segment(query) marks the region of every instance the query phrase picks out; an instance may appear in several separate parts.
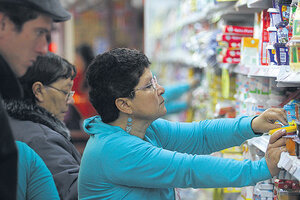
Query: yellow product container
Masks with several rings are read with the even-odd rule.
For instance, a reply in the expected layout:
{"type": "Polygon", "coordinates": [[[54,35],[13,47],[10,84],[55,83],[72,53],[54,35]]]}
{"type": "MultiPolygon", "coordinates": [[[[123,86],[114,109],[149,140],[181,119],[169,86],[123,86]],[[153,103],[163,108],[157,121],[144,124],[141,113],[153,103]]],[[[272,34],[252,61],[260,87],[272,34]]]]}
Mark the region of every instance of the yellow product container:
{"type": "Polygon", "coordinates": [[[220,151],[222,153],[242,153],[242,147],[240,146],[233,146],[235,147],[231,147],[220,151]]]}
{"type": "Polygon", "coordinates": [[[293,70],[295,72],[300,72],[300,39],[294,39],[292,38],[288,43],[289,50],[290,54],[289,58],[291,70],[293,70]]]}
{"type": "Polygon", "coordinates": [[[241,188],[224,188],[224,193],[240,193],[241,192],[241,188]]]}
{"type": "Polygon", "coordinates": [[[297,126],[294,120],[293,122],[289,122],[289,126],[284,126],[280,128],[270,130],[269,133],[269,135],[271,135],[276,132],[276,131],[285,129],[288,136],[289,135],[290,135],[297,131],[297,126]]]}

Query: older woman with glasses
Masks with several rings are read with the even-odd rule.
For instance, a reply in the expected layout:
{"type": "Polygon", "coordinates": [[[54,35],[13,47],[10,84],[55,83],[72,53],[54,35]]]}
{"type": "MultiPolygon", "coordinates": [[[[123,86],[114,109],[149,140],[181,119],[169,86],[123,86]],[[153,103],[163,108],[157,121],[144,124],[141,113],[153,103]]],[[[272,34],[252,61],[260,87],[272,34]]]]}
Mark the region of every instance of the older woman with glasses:
{"type": "Polygon", "coordinates": [[[62,121],[68,109],[68,105],[74,102],[72,97],[74,93],[71,89],[73,85],[73,80],[76,75],[75,67],[66,60],[56,55],[50,53],[45,56],[39,57],[33,66],[29,68],[25,75],[19,79],[24,90],[24,100],[20,101],[12,100],[6,103],[6,108],[8,113],[11,117],[11,123],[15,139],[23,142],[27,144],[42,158],[52,174],[61,199],[77,199],[78,194],[77,189],[77,181],[79,170],[81,156],[71,142],[70,133],[62,121]]]}
{"type": "Polygon", "coordinates": [[[280,171],[277,166],[281,152],[285,150],[284,145],[283,132],[278,132],[272,135],[265,158],[258,161],[240,161],[210,156],[210,153],[241,144],[246,140],[259,135],[281,125],[272,124],[277,120],[287,125],[285,110],[281,109],[271,109],[256,117],[242,117],[234,119],[219,119],[188,123],[170,122],[159,118],[166,113],[163,96],[164,88],[158,84],[149,67],[150,63],[145,55],[136,50],[120,48],[109,51],[97,56],[90,65],[87,74],[88,82],[90,86],[90,100],[100,116],[94,116],[84,121],[84,129],[90,136],[89,140],[83,154],[79,177],[79,199],[95,199],[158,200],[167,199],[174,200],[178,194],[174,188],[185,188],[189,187],[198,188],[224,187],[252,185],[259,181],[269,179],[280,171]]]}

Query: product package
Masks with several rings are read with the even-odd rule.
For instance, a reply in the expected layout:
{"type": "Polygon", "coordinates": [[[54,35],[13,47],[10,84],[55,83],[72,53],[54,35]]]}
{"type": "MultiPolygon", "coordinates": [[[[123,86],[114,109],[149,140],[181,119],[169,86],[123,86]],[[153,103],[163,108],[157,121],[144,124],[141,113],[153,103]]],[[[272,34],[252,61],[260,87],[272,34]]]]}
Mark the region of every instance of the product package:
{"type": "Polygon", "coordinates": [[[274,45],[276,52],[276,56],[278,65],[289,65],[289,58],[288,47],[286,47],[286,43],[278,43],[274,44],[274,45]]]}
{"type": "Polygon", "coordinates": [[[248,37],[244,37],[243,39],[242,37],[241,48],[241,64],[246,65],[258,65],[259,53],[259,39],[252,38],[248,37]]]}

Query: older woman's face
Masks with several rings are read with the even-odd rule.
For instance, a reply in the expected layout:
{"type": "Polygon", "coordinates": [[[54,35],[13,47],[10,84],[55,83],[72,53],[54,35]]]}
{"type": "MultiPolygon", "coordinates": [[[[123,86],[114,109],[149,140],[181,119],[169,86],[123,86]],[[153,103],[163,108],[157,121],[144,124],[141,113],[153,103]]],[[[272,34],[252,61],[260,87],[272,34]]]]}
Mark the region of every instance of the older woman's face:
{"type": "Polygon", "coordinates": [[[146,68],[144,73],[141,77],[138,84],[135,88],[135,96],[133,100],[132,101],[134,106],[133,107],[133,114],[137,117],[152,120],[154,120],[166,114],[166,109],[164,103],[164,99],[161,95],[165,92],[164,88],[157,83],[153,83],[155,84],[154,88],[151,83],[152,82],[153,84],[152,78],[153,80],[153,76],[150,70],[151,69],[146,68]],[[139,89],[142,88],[144,89],[139,89]]]}
{"type": "Polygon", "coordinates": [[[74,103],[73,97],[71,95],[68,99],[68,94],[70,94],[73,84],[73,80],[69,79],[71,78],[66,79],[62,78],[47,86],[44,86],[45,90],[44,101],[39,103],[38,104],[54,115],[57,119],[63,120],[66,113],[67,113],[68,109],[68,105],[74,103]]]}

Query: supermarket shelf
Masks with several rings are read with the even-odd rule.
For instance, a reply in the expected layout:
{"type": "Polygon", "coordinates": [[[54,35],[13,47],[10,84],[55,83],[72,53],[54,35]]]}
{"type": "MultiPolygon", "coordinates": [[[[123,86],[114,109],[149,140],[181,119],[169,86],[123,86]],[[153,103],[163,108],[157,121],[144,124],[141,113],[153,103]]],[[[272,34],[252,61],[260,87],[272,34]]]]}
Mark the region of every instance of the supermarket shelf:
{"type": "Polygon", "coordinates": [[[246,6],[247,8],[247,0],[238,0],[234,6],[236,9],[240,8],[241,7],[245,7],[246,6]]]}
{"type": "Polygon", "coordinates": [[[246,3],[239,4],[239,3],[234,4],[231,2],[223,2],[223,3],[217,6],[210,6],[204,10],[200,12],[196,12],[192,14],[187,17],[181,19],[176,23],[169,23],[172,24],[168,27],[165,27],[164,31],[159,35],[158,34],[157,38],[164,38],[180,29],[185,26],[191,24],[198,22],[209,20],[212,24],[213,23],[217,22],[221,18],[226,20],[235,21],[245,21],[251,19],[251,18],[255,12],[258,12],[262,10],[262,8],[249,8],[246,3]],[[239,15],[239,17],[236,16],[239,15]]]}
{"type": "Polygon", "coordinates": [[[277,66],[273,65],[275,66],[251,66],[249,71],[248,76],[252,76],[269,77],[277,77],[280,71],[281,67],[282,66],[277,66]]]}
{"type": "Polygon", "coordinates": [[[235,4],[228,6],[224,9],[218,10],[216,12],[210,13],[209,17],[208,18],[211,23],[214,23],[220,20],[221,19],[228,21],[246,21],[252,18],[254,18],[254,13],[259,11],[260,10],[255,8],[253,9],[248,8],[245,4],[235,6],[237,5],[233,5],[235,4]],[[238,18],[237,16],[238,14],[238,18]]]}
{"type": "MultiPolygon", "coordinates": [[[[249,1],[241,0],[243,1],[238,1],[233,5],[226,7],[226,9],[218,10],[217,12],[211,13],[210,21],[213,23],[218,21],[218,20],[222,18],[223,20],[230,21],[249,21],[250,19],[254,20],[254,13],[262,11],[264,9],[269,8],[266,5],[269,5],[268,3],[264,3],[266,4],[265,6],[261,7],[262,6],[255,6],[249,7],[248,2],[249,1]],[[238,18],[237,16],[238,14],[238,18]]],[[[266,1],[268,2],[270,0],[266,1]]]]}
{"type": "Polygon", "coordinates": [[[180,29],[185,26],[191,24],[198,22],[207,21],[209,16],[211,16],[215,13],[220,12],[227,9],[230,5],[232,8],[232,2],[223,2],[223,3],[217,6],[213,5],[209,5],[208,7],[203,10],[199,12],[196,12],[192,14],[187,17],[180,19],[179,20],[177,23],[168,23],[172,25],[169,26],[164,28],[164,30],[161,34],[156,37],[159,38],[164,38],[180,29]]]}
{"type": "Polygon", "coordinates": [[[248,74],[250,70],[249,66],[245,66],[245,65],[238,64],[234,69],[233,72],[238,73],[236,74],[248,75],[248,74]]]}
{"type": "Polygon", "coordinates": [[[164,38],[168,36],[170,34],[175,32],[179,29],[180,29],[185,26],[196,22],[199,21],[203,20],[206,16],[206,12],[202,12],[200,13],[195,13],[191,15],[188,17],[184,18],[180,20],[176,23],[172,23],[170,24],[174,24],[167,28],[162,33],[158,38],[164,38]]]}
{"type": "Polygon", "coordinates": [[[166,54],[163,54],[155,59],[159,62],[164,63],[180,63],[185,65],[190,66],[200,67],[201,60],[202,59],[198,57],[197,54],[195,54],[193,55],[184,51],[178,51],[171,54],[169,53],[166,54]]]}
{"type": "Polygon", "coordinates": [[[245,65],[239,64],[234,70],[235,73],[251,76],[268,77],[277,77],[280,72],[280,68],[281,70],[282,66],[265,66],[245,65]]]}
{"type": "Polygon", "coordinates": [[[296,73],[291,71],[290,66],[283,65],[281,66],[274,65],[272,66],[257,66],[253,65],[253,66],[248,65],[244,65],[238,64],[240,65],[237,65],[233,72],[240,74],[249,76],[264,77],[272,77],[276,78],[277,83],[277,87],[300,87],[300,72],[296,73]]]}
{"type": "Polygon", "coordinates": [[[277,86],[280,87],[300,87],[300,72],[293,72],[289,66],[281,66],[280,71],[277,77],[277,86]]]}
{"type": "MultiPolygon", "coordinates": [[[[283,152],[281,155],[280,160],[277,167],[285,169],[287,171],[292,175],[299,180],[300,180],[300,159],[299,159],[295,156],[290,156],[287,152],[283,152]]],[[[253,138],[247,141],[249,145],[253,145],[259,149],[264,152],[266,152],[266,151],[270,136],[268,135],[264,135],[260,137],[253,138]]]]}
{"type": "Polygon", "coordinates": [[[259,12],[264,9],[260,8],[250,8],[246,5],[248,4],[242,4],[244,5],[235,6],[235,11],[236,9],[237,14],[254,14],[255,12],[259,12]]]}
{"type": "Polygon", "coordinates": [[[295,156],[291,156],[286,152],[282,152],[279,163],[278,162],[278,167],[285,169],[287,171],[296,178],[300,181],[300,159],[299,159],[295,156]]]}
{"type": "Polygon", "coordinates": [[[266,9],[272,7],[272,0],[247,0],[247,6],[250,8],[257,8],[266,9]]]}

